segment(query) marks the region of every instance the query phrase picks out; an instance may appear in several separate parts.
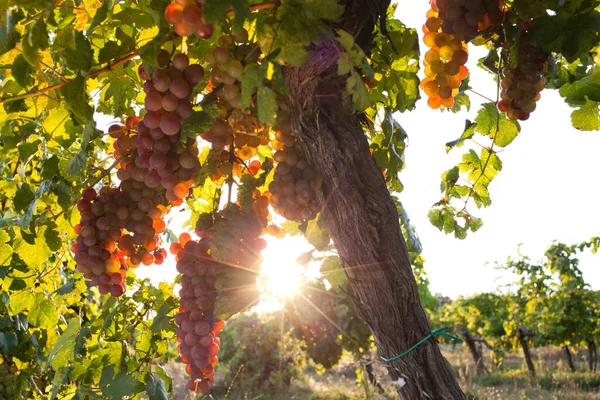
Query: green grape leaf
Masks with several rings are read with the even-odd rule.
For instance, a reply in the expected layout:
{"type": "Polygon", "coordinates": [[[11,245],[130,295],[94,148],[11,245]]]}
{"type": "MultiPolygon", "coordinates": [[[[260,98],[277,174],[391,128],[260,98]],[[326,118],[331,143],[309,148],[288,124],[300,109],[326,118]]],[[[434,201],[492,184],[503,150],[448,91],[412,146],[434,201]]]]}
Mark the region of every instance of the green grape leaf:
{"type": "Polygon", "coordinates": [[[62,247],[62,241],[59,234],[57,230],[58,226],[53,220],[46,225],[46,229],[44,231],[44,238],[46,243],[48,247],[51,251],[59,251],[62,247]]]}
{"type": "Polygon", "coordinates": [[[168,393],[163,380],[161,377],[153,373],[147,373],[144,379],[146,392],[150,400],[168,400],[168,393]]]}
{"type": "Polygon", "coordinates": [[[100,8],[96,12],[94,16],[88,29],[88,32],[93,32],[94,28],[104,21],[107,17],[109,12],[113,7],[113,0],[104,0],[100,8]]]}
{"type": "Polygon", "coordinates": [[[11,241],[10,237],[5,230],[0,230],[0,266],[8,265],[10,262],[12,254],[12,248],[9,242],[11,241]]]}
{"type": "Polygon", "coordinates": [[[20,53],[13,62],[12,68],[11,70],[15,79],[19,85],[23,87],[27,87],[32,81],[32,75],[33,71],[30,65],[24,57],[20,53]]]}
{"type": "Polygon", "coordinates": [[[348,281],[340,260],[338,256],[332,256],[326,258],[323,262],[320,269],[321,273],[327,281],[331,284],[333,288],[337,288],[344,285],[348,281]]]}
{"type": "Polygon", "coordinates": [[[30,308],[34,300],[34,294],[27,290],[25,290],[12,295],[11,294],[10,301],[10,307],[13,313],[16,314],[20,313],[24,310],[30,308]]]}
{"type": "Polygon", "coordinates": [[[113,399],[121,399],[126,396],[130,396],[136,391],[136,383],[134,377],[124,372],[120,372],[115,376],[113,378],[114,371],[114,367],[111,365],[105,367],[102,372],[100,383],[102,394],[108,398],[113,399]]]}
{"type": "Polygon", "coordinates": [[[279,106],[277,102],[277,96],[275,92],[271,89],[265,86],[261,86],[258,90],[257,97],[257,101],[258,117],[261,122],[269,124],[274,125],[276,121],[277,113],[279,106]]]}
{"type": "Polygon", "coordinates": [[[57,289],[55,292],[56,294],[61,295],[65,295],[71,293],[74,289],[75,285],[75,281],[70,281],[57,289]]]}
{"type": "Polygon", "coordinates": [[[370,90],[371,101],[380,102],[393,111],[405,111],[414,109],[416,101],[420,98],[418,73],[419,67],[419,42],[416,30],[407,28],[399,21],[389,14],[386,23],[388,30],[388,35],[378,34],[374,41],[375,46],[371,51],[370,58],[372,62],[374,75],[377,81],[377,86],[370,90]]]}
{"type": "Polygon", "coordinates": [[[88,95],[86,89],[86,79],[80,75],[71,80],[60,89],[61,93],[63,96],[66,104],[70,111],[83,123],[90,121],[93,119],[94,108],[89,104],[88,95]]]}
{"type": "Polygon", "coordinates": [[[495,104],[491,103],[487,103],[483,105],[475,119],[475,130],[485,136],[487,136],[493,139],[495,144],[501,147],[504,147],[510,144],[517,136],[520,131],[520,126],[517,122],[509,120],[504,113],[499,113],[495,104]]]}
{"type": "Polygon", "coordinates": [[[58,339],[54,347],[48,355],[48,363],[53,369],[58,370],[59,368],[66,367],[73,361],[75,356],[74,351],[77,338],[81,330],[81,326],[79,318],[72,318],[67,327],[58,339]]]}
{"type": "Polygon", "coordinates": [[[441,230],[443,229],[444,224],[444,220],[442,212],[440,209],[431,209],[428,213],[428,218],[431,224],[441,230]]]}
{"type": "Polygon", "coordinates": [[[244,109],[249,107],[252,102],[252,98],[257,88],[261,86],[262,80],[265,78],[264,71],[258,64],[248,64],[245,69],[242,80],[241,97],[242,106],[244,109]]]}
{"type": "Polygon", "coordinates": [[[113,19],[127,25],[134,26],[138,28],[151,28],[155,26],[155,22],[152,15],[140,9],[136,8],[124,8],[123,10],[114,15],[113,14],[113,19]]]}
{"type": "Polygon", "coordinates": [[[41,328],[50,329],[55,327],[58,321],[59,310],[53,302],[47,296],[42,293],[35,293],[33,303],[30,308],[28,316],[29,322],[35,326],[41,328]]]}
{"type": "Polygon", "coordinates": [[[188,138],[195,138],[199,135],[203,134],[208,131],[215,121],[219,118],[221,111],[215,101],[210,103],[203,105],[201,111],[196,111],[188,118],[182,121],[181,128],[181,139],[184,140],[188,138]]]}
{"type": "Polygon", "coordinates": [[[590,74],[572,83],[567,83],[560,87],[559,92],[566,102],[572,105],[580,105],[588,101],[600,102],[600,68],[594,68],[590,73],[590,74]]]}
{"type": "Polygon", "coordinates": [[[600,116],[599,112],[600,108],[600,103],[596,102],[587,102],[578,109],[572,112],[571,117],[572,125],[577,129],[585,131],[589,131],[600,130],[600,116]]]}
{"type": "Polygon", "coordinates": [[[98,61],[101,63],[108,61],[120,55],[122,51],[120,47],[116,41],[108,41],[104,46],[98,53],[98,61]]]}
{"type": "Polygon", "coordinates": [[[308,242],[315,247],[318,251],[324,251],[330,243],[330,237],[328,231],[320,226],[317,218],[313,220],[309,221],[305,232],[305,236],[308,242]]]}
{"type": "Polygon", "coordinates": [[[598,44],[600,27],[600,16],[598,12],[587,12],[576,16],[568,15],[549,15],[536,18],[535,22],[528,34],[528,40],[540,47],[547,53],[561,53],[570,63],[579,58],[581,54],[586,53],[592,48],[598,44]]]}
{"type": "Polygon", "coordinates": [[[230,9],[234,10],[235,16],[233,30],[235,32],[239,31],[243,26],[244,21],[252,16],[249,3],[247,0],[222,0],[218,1],[206,2],[203,9],[206,22],[217,22],[220,20],[224,19],[226,12],[230,9]]]}
{"type": "Polygon", "coordinates": [[[30,269],[30,271],[40,271],[44,263],[48,261],[52,254],[52,251],[48,248],[43,235],[37,235],[34,244],[30,244],[22,238],[16,238],[12,245],[14,250],[30,269]]]}
{"type": "Polygon", "coordinates": [[[73,30],[73,31],[66,34],[71,35],[71,37],[67,43],[67,46],[61,54],[64,56],[68,66],[73,70],[89,71],[92,65],[94,54],[90,43],[82,33],[73,30]]]}
{"type": "Polygon", "coordinates": [[[471,139],[475,134],[475,124],[469,120],[466,120],[465,125],[465,129],[462,134],[460,138],[450,142],[446,143],[446,153],[450,152],[453,148],[462,146],[466,140],[471,139]]]}
{"type": "Polygon", "coordinates": [[[31,143],[22,143],[18,145],[18,149],[19,155],[20,160],[24,162],[28,161],[31,156],[37,152],[39,147],[41,143],[41,140],[37,140],[31,143]]]}
{"type": "Polygon", "coordinates": [[[111,79],[104,95],[105,104],[99,106],[106,106],[110,105],[110,109],[115,117],[119,117],[128,111],[131,105],[131,99],[136,95],[134,83],[129,77],[120,77],[111,79]]]}
{"type": "Polygon", "coordinates": [[[33,190],[29,185],[25,183],[18,189],[13,199],[14,204],[16,212],[21,212],[26,210],[29,206],[33,200],[35,196],[35,192],[33,190]]]}
{"type": "Polygon", "coordinates": [[[81,176],[87,161],[87,155],[85,151],[79,151],[73,158],[66,168],[65,172],[69,175],[74,177],[81,176]]]}
{"type": "Polygon", "coordinates": [[[225,17],[226,12],[230,8],[231,4],[229,0],[224,0],[222,1],[218,1],[208,2],[204,5],[203,10],[203,14],[206,22],[217,22],[225,17]]]}
{"type": "Polygon", "coordinates": [[[292,221],[286,221],[281,224],[281,228],[289,235],[291,236],[295,236],[299,235],[303,233],[300,229],[300,225],[302,225],[298,222],[292,221]]]}
{"type": "Polygon", "coordinates": [[[43,161],[42,166],[42,171],[41,173],[42,179],[47,180],[60,176],[59,165],[59,159],[56,155],[52,155],[51,157],[43,161]]]}
{"type": "Polygon", "coordinates": [[[172,317],[168,315],[179,306],[176,300],[171,296],[160,306],[157,312],[155,317],[153,318],[153,322],[150,328],[154,332],[159,333],[163,330],[168,330],[172,321],[172,317]]]}
{"type": "Polygon", "coordinates": [[[18,338],[15,333],[10,331],[2,332],[0,330],[0,347],[1,353],[6,354],[13,354],[18,348],[18,338]]]}
{"type": "Polygon", "coordinates": [[[48,48],[49,42],[49,38],[45,21],[43,18],[38,18],[33,25],[29,32],[28,31],[27,40],[30,44],[32,48],[37,49],[44,49],[48,48]]]}

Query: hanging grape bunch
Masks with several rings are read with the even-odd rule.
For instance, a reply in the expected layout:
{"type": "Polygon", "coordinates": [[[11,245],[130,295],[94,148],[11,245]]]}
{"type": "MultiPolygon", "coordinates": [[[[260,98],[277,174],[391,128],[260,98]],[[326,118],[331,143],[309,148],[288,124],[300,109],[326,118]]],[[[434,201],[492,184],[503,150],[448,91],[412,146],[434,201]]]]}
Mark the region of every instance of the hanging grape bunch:
{"type": "Polygon", "coordinates": [[[502,100],[498,104],[498,110],[505,113],[510,120],[520,120],[524,121],[529,119],[530,113],[536,109],[536,103],[541,97],[541,92],[545,87],[546,83],[543,74],[547,68],[547,55],[540,49],[528,43],[523,35],[522,40],[520,45],[516,62],[516,68],[511,68],[510,63],[502,69],[503,77],[501,83],[502,91],[500,95],[502,100]]]}
{"type": "Polygon", "coordinates": [[[315,171],[311,168],[303,154],[300,145],[291,131],[289,117],[284,110],[279,110],[278,124],[275,138],[272,142],[272,146],[275,151],[274,160],[276,164],[273,180],[269,185],[270,196],[269,201],[275,211],[289,220],[303,221],[315,219],[321,208],[316,193],[320,186],[320,180],[315,171]]]}
{"type": "Polygon", "coordinates": [[[117,297],[123,294],[126,289],[125,283],[128,267],[122,254],[117,251],[117,244],[122,236],[123,224],[121,219],[116,216],[120,206],[116,200],[121,198],[121,191],[116,188],[103,187],[98,194],[92,187],[83,191],[81,200],[76,204],[81,216],[81,222],[75,227],[75,231],[78,235],[75,244],[71,247],[77,266],[77,270],[83,274],[85,278],[91,280],[92,284],[98,285],[101,294],[110,294],[117,297]]]}
{"type": "Polygon", "coordinates": [[[142,122],[138,123],[138,145],[139,167],[145,168],[147,172],[144,179],[145,184],[151,188],[160,186],[166,190],[166,198],[174,205],[180,205],[183,198],[187,196],[189,189],[195,182],[195,178],[200,169],[196,139],[188,138],[181,144],[181,121],[190,117],[193,112],[192,106],[193,88],[204,79],[204,69],[198,64],[191,64],[186,54],[176,54],[171,62],[169,53],[163,50],[156,56],[159,67],[149,76],[142,72],[142,78],[147,78],[144,84],[146,113],[142,122]]]}
{"type": "Polygon", "coordinates": [[[486,1],[482,0],[432,0],[431,8],[427,13],[427,20],[423,27],[424,35],[424,43],[431,49],[426,52],[424,61],[426,78],[421,82],[421,88],[429,98],[428,105],[434,109],[442,107],[451,108],[461,83],[468,75],[468,70],[465,65],[468,60],[468,49],[466,41],[493,24],[501,22],[503,13],[497,0],[486,1]]]}
{"type": "MultiPolygon", "coordinates": [[[[213,24],[208,24],[204,22],[203,7],[205,0],[176,0],[176,2],[170,4],[165,11],[165,18],[169,24],[173,25],[175,31],[179,36],[184,37],[194,35],[201,39],[207,39],[211,37],[214,29],[213,24]]],[[[211,0],[215,2],[220,0],[211,0]]]]}
{"type": "Polygon", "coordinates": [[[441,29],[443,33],[454,35],[460,41],[467,42],[472,38],[492,25],[502,22],[503,16],[502,5],[499,0],[436,0],[432,2],[432,11],[436,6],[438,14],[437,18],[442,21],[441,29]]]}
{"type": "Polygon", "coordinates": [[[219,155],[215,171],[213,175],[213,180],[217,181],[222,178],[233,175],[239,177],[248,172],[253,175],[257,174],[262,166],[259,160],[249,160],[257,155],[259,146],[269,144],[269,130],[261,124],[252,107],[246,110],[242,110],[241,93],[241,83],[245,63],[255,61],[255,56],[248,42],[248,32],[243,29],[235,34],[221,36],[218,41],[218,46],[207,50],[204,55],[204,59],[210,66],[210,79],[206,90],[215,91],[218,105],[221,110],[221,115],[206,132],[200,135],[204,140],[209,142],[219,155]]]}
{"type": "Polygon", "coordinates": [[[188,386],[189,390],[199,393],[209,388],[214,382],[214,368],[218,362],[217,354],[220,346],[218,335],[225,323],[214,318],[214,304],[217,294],[215,283],[218,264],[211,260],[209,249],[209,240],[205,239],[198,241],[189,240],[189,235],[180,238],[179,247],[171,248],[177,252],[177,270],[182,274],[180,296],[180,311],[175,320],[179,327],[177,331],[178,349],[186,368],[186,373],[191,377],[188,386]]]}
{"type": "MultiPolygon", "coordinates": [[[[157,187],[149,187],[146,183],[146,177],[148,173],[147,159],[142,158],[138,152],[138,140],[140,136],[134,129],[127,129],[127,123],[125,128],[114,124],[109,130],[111,136],[117,138],[113,144],[115,150],[113,155],[119,162],[117,166],[117,176],[121,181],[119,188],[122,194],[118,200],[120,204],[116,214],[125,230],[118,242],[119,249],[127,260],[127,267],[136,268],[140,265],[162,264],[165,254],[164,250],[157,247],[160,241],[158,235],[166,229],[165,217],[168,212],[169,203],[165,196],[164,191],[157,187]]],[[[136,128],[139,129],[142,123],[140,118],[135,118],[136,128]]]]}
{"type": "Polygon", "coordinates": [[[214,384],[214,369],[219,361],[217,356],[220,346],[218,335],[225,324],[215,316],[215,304],[218,296],[225,296],[225,302],[230,302],[229,297],[236,296],[236,291],[244,288],[217,290],[219,279],[229,279],[237,274],[244,274],[255,282],[256,275],[246,272],[257,270],[261,252],[266,246],[264,239],[260,238],[261,228],[260,223],[251,216],[243,214],[240,207],[235,204],[230,204],[214,218],[211,214],[203,214],[197,223],[196,232],[203,238],[198,241],[191,240],[189,234],[185,233],[180,236],[179,243],[175,243],[170,247],[177,259],[177,270],[182,274],[180,295],[181,299],[180,313],[176,317],[176,322],[179,326],[177,336],[179,343],[179,351],[186,366],[186,373],[191,377],[187,388],[198,393],[204,391],[214,384]]]}
{"type": "Polygon", "coordinates": [[[157,63],[161,68],[157,69],[149,76],[141,66],[140,75],[144,80],[145,102],[146,112],[143,118],[129,117],[125,126],[116,124],[109,127],[109,135],[115,139],[113,156],[117,162],[117,177],[121,182],[118,188],[104,187],[98,194],[92,187],[85,190],[78,205],[82,220],[75,229],[78,237],[72,248],[79,270],[93,284],[98,285],[100,293],[121,296],[126,290],[125,280],[129,268],[136,268],[140,265],[162,264],[166,255],[164,249],[159,248],[160,239],[158,235],[166,229],[165,217],[171,206],[180,205],[192,186],[200,169],[196,139],[181,140],[181,122],[192,114],[193,88],[204,78],[204,69],[198,65],[190,65],[188,57],[184,54],[176,54],[172,61],[169,52],[161,51],[157,57],[157,63]]]}

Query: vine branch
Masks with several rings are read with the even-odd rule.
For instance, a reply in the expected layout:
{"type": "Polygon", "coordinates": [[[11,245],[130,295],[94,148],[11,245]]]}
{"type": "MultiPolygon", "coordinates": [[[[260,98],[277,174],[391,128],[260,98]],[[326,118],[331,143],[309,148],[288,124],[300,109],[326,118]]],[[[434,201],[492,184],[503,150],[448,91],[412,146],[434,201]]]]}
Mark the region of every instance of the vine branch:
{"type": "MultiPolygon", "coordinates": [[[[69,81],[65,81],[40,89],[33,90],[33,91],[18,95],[10,97],[0,99],[0,104],[28,98],[38,96],[43,94],[60,88],[65,85],[69,81]]],[[[139,55],[137,50],[133,50],[132,52],[114,62],[110,63],[106,66],[102,68],[95,70],[91,71],[86,75],[86,79],[91,78],[110,71],[127,62],[133,59],[139,55]]]]}

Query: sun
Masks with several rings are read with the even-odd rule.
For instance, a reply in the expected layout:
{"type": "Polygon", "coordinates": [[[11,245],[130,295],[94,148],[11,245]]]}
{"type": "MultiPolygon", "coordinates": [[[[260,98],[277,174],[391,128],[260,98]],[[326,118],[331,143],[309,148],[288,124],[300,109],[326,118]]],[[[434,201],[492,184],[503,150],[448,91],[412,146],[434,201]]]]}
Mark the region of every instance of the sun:
{"type": "Polygon", "coordinates": [[[283,239],[267,239],[268,244],[266,249],[262,253],[263,260],[261,264],[261,272],[258,280],[258,284],[261,295],[261,303],[258,308],[269,310],[279,309],[282,303],[298,294],[301,290],[304,284],[308,282],[311,278],[307,273],[307,269],[303,266],[297,263],[297,258],[311,248],[305,241],[290,237],[283,239]]]}
{"type": "Polygon", "coordinates": [[[264,285],[264,293],[278,298],[293,297],[300,289],[302,281],[302,268],[296,264],[286,264],[286,262],[277,261],[274,263],[270,262],[265,264],[264,261],[261,269],[262,281],[262,285],[264,285]]]}

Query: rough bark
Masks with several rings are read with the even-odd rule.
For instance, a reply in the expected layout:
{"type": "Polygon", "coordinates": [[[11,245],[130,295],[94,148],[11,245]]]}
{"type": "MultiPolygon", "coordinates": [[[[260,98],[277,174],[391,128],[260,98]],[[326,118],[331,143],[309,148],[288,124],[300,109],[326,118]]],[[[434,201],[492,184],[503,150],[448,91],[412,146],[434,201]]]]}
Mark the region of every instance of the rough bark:
{"type": "MultiPolygon", "coordinates": [[[[337,75],[337,58],[340,51],[333,42],[312,46],[310,61],[301,68],[287,67],[285,74],[290,92],[289,103],[292,126],[312,165],[322,178],[323,211],[322,218],[335,244],[347,274],[355,305],[373,332],[380,353],[387,358],[400,354],[431,332],[425,311],[421,307],[406,244],[400,230],[398,212],[380,171],[370,154],[367,140],[364,134],[360,114],[353,112],[351,100],[345,93],[346,78],[337,75]]],[[[435,339],[430,339],[403,358],[389,363],[388,369],[393,381],[402,377],[407,383],[399,390],[403,399],[463,399],[464,395],[457,382],[452,367],[442,355],[435,339]]],[[[358,44],[365,48],[370,46],[365,40],[369,39],[381,5],[375,0],[365,2],[348,0],[341,27],[355,35],[358,44]]]]}
{"type": "MultiPolygon", "coordinates": [[[[401,234],[397,210],[380,171],[370,154],[359,116],[353,113],[349,99],[344,95],[345,79],[337,76],[336,56],[337,50],[330,44],[314,49],[311,61],[301,68],[288,69],[286,76],[290,91],[290,112],[294,129],[302,143],[310,162],[323,178],[322,190],[324,201],[323,218],[339,253],[351,286],[355,304],[372,331],[379,349],[384,357],[389,358],[401,353],[429,334],[431,330],[425,313],[421,305],[405,242],[401,234]]],[[[435,341],[429,340],[406,356],[390,363],[389,370],[393,380],[403,377],[407,383],[401,390],[401,395],[408,399],[463,399],[464,395],[456,381],[453,369],[443,357],[435,341]]]]}
{"type": "Polygon", "coordinates": [[[524,355],[529,372],[529,373],[532,378],[535,377],[535,369],[529,348],[528,342],[528,338],[536,335],[531,331],[523,327],[519,327],[518,330],[519,333],[518,336],[524,355]]]}
{"type": "Polygon", "coordinates": [[[461,332],[466,344],[469,349],[475,363],[477,376],[483,375],[484,371],[484,366],[480,349],[477,348],[476,342],[472,335],[467,331],[461,332]]]}
{"type": "Polygon", "coordinates": [[[573,360],[572,354],[568,345],[564,345],[566,346],[563,346],[563,353],[564,351],[566,361],[569,368],[572,372],[575,372],[575,366],[573,360]]]}

